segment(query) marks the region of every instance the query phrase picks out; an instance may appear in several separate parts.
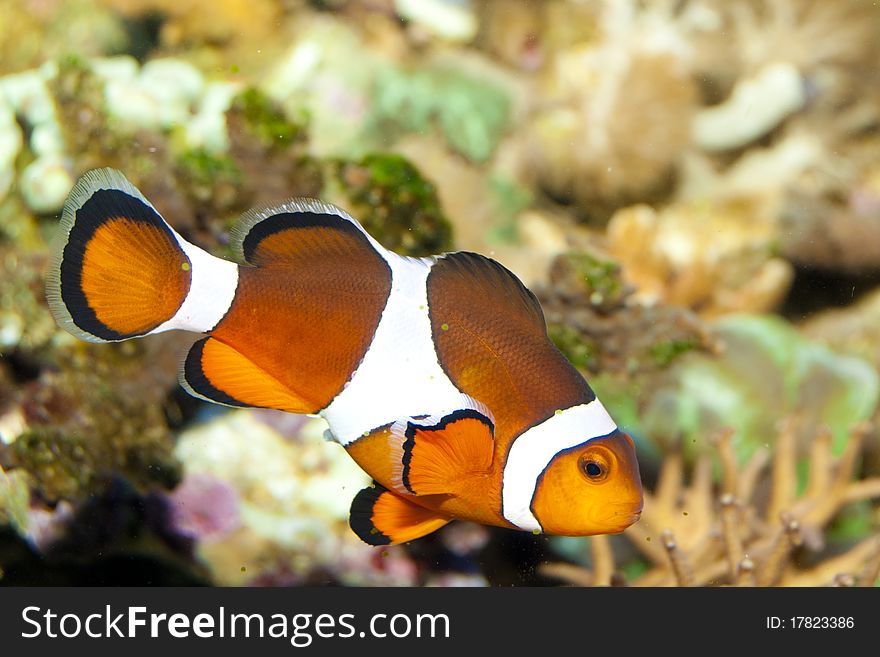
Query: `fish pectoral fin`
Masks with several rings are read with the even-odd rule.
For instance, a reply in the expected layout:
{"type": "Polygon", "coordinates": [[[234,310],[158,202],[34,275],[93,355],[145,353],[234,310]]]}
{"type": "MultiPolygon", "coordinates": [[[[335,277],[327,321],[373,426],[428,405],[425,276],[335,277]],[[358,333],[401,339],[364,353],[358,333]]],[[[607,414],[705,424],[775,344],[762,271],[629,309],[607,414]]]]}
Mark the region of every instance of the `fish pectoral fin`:
{"type": "Polygon", "coordinates": [[[352,501],[350,516],[350,527],[359,538],[369,545],[393,545],[416,539],[435,531],[449,522],[451,518],[422,507],[375,483],[361,490],[352,501]]]}
{"type": "Polygon", "coordinates": [[[469,476],[490,471],[494,449],[494,424],[487,409],[470,397],[465,406],[441,417],[412,418],[394,423],[391,428],[391,435],[395,464],[393,479],[394,486],[399,492],[420,495],[454,494],[457,482],[469,476]]]}
{"type": "Polygon", "coordinates": [[[208,337],[194,343],[183,363],[180,373],[180,383],[191,395],[216,403],[231,406],[272,408],[294,413],[307,413],[314,412],[313,404],[302,398],[233,347],[217,339],[208,337]]]}

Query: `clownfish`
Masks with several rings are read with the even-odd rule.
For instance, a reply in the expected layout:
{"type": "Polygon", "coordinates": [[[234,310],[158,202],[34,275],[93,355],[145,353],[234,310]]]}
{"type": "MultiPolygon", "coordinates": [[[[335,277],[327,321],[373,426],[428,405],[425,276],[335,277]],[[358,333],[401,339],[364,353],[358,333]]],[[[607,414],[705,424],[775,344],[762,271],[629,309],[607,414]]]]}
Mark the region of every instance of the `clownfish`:
{"type": "Polygon", "coordinates": [[[456,519],[540,533],[575,536],[620,532],[640,518],[643,497],[633,440],[619,429],[585,380],[549,340],[540,303],[515,275],[493,259],[465,251],[424,258],[403,257],[382,247],[346,211],[314,199],[296,199],[246,212],[232,232],[231,245],[240,264],[218,258],[182,238],[120,171],[99,168],[82,175],[69,194],[52,251],[46,285],[47,301],[57,323],[76,337],[93,342],[113,342],[178,329],[207,335],[195,341],[180,367],[180,384],[195,397],[233,407],[262,407],[323,417],[329,425],[327,437],[340,444],[375,483],[354,495],[349,526],[366,544],[395,544],[419,538],[456,519]]]}

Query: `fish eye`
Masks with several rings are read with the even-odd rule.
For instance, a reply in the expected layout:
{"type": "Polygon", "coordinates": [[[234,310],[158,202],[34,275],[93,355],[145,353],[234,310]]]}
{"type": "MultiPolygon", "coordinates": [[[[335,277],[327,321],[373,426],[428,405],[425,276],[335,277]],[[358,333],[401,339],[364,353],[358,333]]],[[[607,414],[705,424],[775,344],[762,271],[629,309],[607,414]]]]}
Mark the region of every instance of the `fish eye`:
{"type": "Polygon", "coordinates": [[[603,481],[608,476],[608,464],[604,459],[593,454],[588,454],[583,456],[579,460],[579,468],[583,475],[590,481],[596,483],[603,481]]]}

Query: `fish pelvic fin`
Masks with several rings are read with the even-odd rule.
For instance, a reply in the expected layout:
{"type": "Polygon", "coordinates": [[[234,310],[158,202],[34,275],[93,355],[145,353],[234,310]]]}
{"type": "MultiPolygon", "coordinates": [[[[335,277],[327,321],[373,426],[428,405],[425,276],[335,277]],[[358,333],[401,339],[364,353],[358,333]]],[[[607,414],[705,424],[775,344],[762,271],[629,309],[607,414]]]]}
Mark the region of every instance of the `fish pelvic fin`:
{"type": "Polygon", "coordinates": [[[392,545],[402,543],[422,537],[440,528],[449,522],[451,518],[422,507],[387,489],[376,483],[363,489],[353,498],[350,514],[350,527],[359,538],[369,545],[392,545]]]}

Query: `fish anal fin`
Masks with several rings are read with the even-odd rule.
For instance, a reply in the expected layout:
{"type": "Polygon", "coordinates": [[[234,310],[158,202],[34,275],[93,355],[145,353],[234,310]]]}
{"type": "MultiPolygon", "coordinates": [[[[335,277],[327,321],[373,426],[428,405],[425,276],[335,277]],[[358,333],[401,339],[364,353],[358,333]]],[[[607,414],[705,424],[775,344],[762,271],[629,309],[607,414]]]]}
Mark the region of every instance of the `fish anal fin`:
{"type": "Polygon", "coordinates": [[[451,518],[422,507],[387,489],[377,483],[360,491],[352,501],[350,516],[350,527],[359,538],[370,545],[393,545],[416,539],[435,531],[449,522],[451,518]]]}
{"type": "Polygon", "coordinates": [[[193,395],[216,403],[232,406],[251,406],[277,409],[295,413],[313,413],[317,410],[312,403],[302,398],[233,347],[217,339],[209,337],[197,341],[191,348],[183,364],[180,379],[182,386],[193,395]]]}
{"type": "Polygon", "coordinates": [[[402,492],[418,495],[455,495],[457,483],[471,476],[487,473],[491,468],[494,448],[493,423],[486,414],[472,408],[463,408],[455,411],[439,419],[431,418],[396,423],[392,427],[392,435],[400,441],[400,467],[395,477],[395,487],[402,492]]]}

